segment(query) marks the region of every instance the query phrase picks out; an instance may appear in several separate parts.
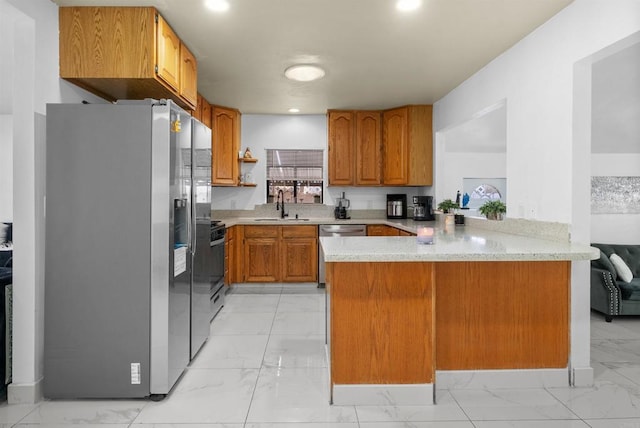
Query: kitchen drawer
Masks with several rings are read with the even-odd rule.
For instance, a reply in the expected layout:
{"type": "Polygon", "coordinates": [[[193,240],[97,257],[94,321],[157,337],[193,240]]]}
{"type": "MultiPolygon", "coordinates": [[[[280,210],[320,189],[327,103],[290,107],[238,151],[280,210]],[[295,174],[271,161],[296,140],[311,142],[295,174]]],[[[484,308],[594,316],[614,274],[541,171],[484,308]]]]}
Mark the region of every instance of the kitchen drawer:
{"type": "Polygon", "coordinates": [[[293,238],[304,237],[317,238],[318,230],[317,226],[303,226],[282,226],[282,238],[293,238]]]}
{"type": "Polygon", "coordinates": [[[255,226],[246,225],[244,228],[244,238],[278,238],[280,228],[277,226],[255,226]]]}

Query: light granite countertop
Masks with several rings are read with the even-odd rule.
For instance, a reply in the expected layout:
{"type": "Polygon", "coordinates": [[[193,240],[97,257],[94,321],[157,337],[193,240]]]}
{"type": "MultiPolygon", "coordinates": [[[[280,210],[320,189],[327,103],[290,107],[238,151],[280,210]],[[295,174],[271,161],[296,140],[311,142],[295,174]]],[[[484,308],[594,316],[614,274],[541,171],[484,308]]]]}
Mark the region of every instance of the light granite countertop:
{"type": "Polygon", "coordinates": [[[288,218],[285,219],[273,218],[233,217],[219,218],[228,227],[236,225],[307,225],[336,224],[362,224],[366,225],[379,224],[383,224],[395,227],[409,232],[416,233],[417,227],[422,226],[437,227],[437,221],[415,221],[411,219],[400,219],[396,220],[392,219],[351,219],[317,218],[306,218],[302,219],[288,218]]]}
{"type": "Polygon", "coordinates": [[[454,261],[549,261],[572,260],[591,260],[599,257],[599,250],[589,246],[528,237],[463,226],[464,227],[439,228],[435,230],[434,243],[430,245],[418,244],[416,237],[321,237],[320,241],[326,262],[347,262],[454,261]]]}
{"type": "Polygon", "coordinates": [[[413,233],[422,226],[435,228],[434,244],[428,245],[418,244],[415,236],[405,237],[321,237],[320,241],[326,262],[399,261],[547,261],[570,260],[591,260],[599,257],[599,249],[590,246],[549,239],[543,239],[501,232],[470,225],[444,227],[443,221],[415,221],[411,219],[355,219],[339,220],[325,217],[321,218],[290,219],[243,217],[219,218],[229,227],[236,225],[309,225],[332,224],[384,224],[413,233]]]}

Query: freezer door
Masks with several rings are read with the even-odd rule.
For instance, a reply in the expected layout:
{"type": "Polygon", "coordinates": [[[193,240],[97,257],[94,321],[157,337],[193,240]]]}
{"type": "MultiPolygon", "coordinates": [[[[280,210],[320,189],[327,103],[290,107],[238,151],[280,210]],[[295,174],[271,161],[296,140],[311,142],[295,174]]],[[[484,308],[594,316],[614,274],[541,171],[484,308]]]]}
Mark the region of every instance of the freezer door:
{"type": "Polygon", "coordinates": [[[191,118],[186,112],[169,102],[167,106],[154,106],[152,153],[152,256],[151,335],[151,394],[167,394],[185,369],[189,361],[190,331],[190,292],[192,272],[191,243],[193,239],[191,185],[191,118]]]}

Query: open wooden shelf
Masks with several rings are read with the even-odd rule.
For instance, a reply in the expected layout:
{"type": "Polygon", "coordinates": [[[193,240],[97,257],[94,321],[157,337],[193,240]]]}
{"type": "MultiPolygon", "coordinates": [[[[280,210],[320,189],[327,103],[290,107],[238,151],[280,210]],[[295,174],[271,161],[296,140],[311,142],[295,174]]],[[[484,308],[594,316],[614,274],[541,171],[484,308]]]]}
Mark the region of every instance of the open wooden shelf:
{"type": "Polygon", "coordinates": [[[257,183],[243,183],[245,182],[241,183],[240,182],[239,186],[248,187],[256,187],[257,185],[257,183]]]}
{"type": "Polygon", "coordinates": [[[239,161],[245,163],[254,163],[258,162],[258,159],[256,158],[238,158],[239,161]]]}

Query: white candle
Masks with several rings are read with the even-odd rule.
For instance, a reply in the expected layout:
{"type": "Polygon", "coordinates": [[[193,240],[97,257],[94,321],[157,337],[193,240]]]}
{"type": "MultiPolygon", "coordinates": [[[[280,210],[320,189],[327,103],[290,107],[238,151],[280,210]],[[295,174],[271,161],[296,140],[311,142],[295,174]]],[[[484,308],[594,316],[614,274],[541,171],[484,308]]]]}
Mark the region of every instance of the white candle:
{"type": "Polygon", "coordinates": [[[434,230],[434,228],[421,226],[422,227],[418,227],[417,232],[417,243],[420,244],[433,244],[434,230]]]}

